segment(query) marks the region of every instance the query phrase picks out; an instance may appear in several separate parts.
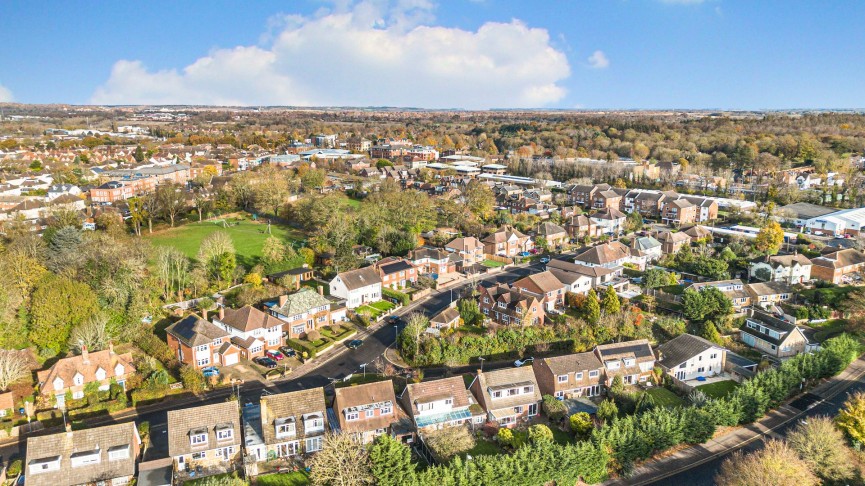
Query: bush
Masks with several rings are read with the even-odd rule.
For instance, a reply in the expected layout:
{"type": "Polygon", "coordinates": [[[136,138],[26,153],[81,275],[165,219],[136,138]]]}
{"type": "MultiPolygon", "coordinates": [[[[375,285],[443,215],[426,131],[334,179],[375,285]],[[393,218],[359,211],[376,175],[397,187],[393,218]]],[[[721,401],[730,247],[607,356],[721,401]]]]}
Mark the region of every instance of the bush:
{"type": "Polygon", "coordinates": [[[285,342],[290,348],[294,349],[299,353],[307,352],[307,359],[313,359],[316,355],[316,348],[310,343],[298,340],[289,339],[285,342]]]}
{"type": "Polygon", "coordinates": [[[512,431],[508,428],[503,427],[498,430],[496,437],[500,444],[508,446],[512,445],[514,440],[514,435],[512,431]]]}
{"type": "Polygon", "coordinates": [[[184,387],[186,389],[196,393],[203,391],[205,387],[205,381],[202,372],[196,368],[185,364],[180,371],[180,377],[184,387]]]}
{"type": "Polygon", "coordinates": [[[167,388],[146,388],[135,390],[130,394],[131,398],[131,403],[133,407],[143,404],[147,404],[161,401],[167,394],[167,388]]]}
{"type": "Polygon", "coordinates": [[[570,416],[569,420],[571,431],[580,439],[585,439],[589,437],[594,426],[593,422],[589,414],[585,412],[579,412],[570,416]]]}
{"type": "Polygon", "coordinates": [[[22,469],[22,459],[15,459],[9,463],[7,470],[7,477],[12,478],[17,477],[21,473],[22,469]]]}
{"type": "Polygon", "coordinates": [[[547,425],[543,424],[537,424],[529,427],[528,432],[528,440],[532,443],[537,443],[541,441],[553,441],[553,434],[551,430],[547,425]]]}
{"type": "Polygon", "coordinates": [[[382,290],[382,295],[387,298],[395,301],[399,303],[404,306],[408,306],[410,299],[408,295],[402,292],[396,291],[389,288],[383,287],[382,290]]]}
{"type": "Polygon", "coordinates": [[[321,334],[318,330],[314,329],[312,329],[306,333],[306,339],[311,342],[317,341],[321,339],[321,334]]]}
{"type": "Polygon", "coordinates": [[[544,412],[551,420],[556,421],[560,420],[566,412],[566,408],[563,402],[551,395],[543,395],[542,408],[544,412]]]}
{"type": "Polygon", "coordinates": [[[455,456],[470,450],[475,446],[475,440],[468,428],[463,426],[456,426],[454,427],[446,427],[440,430],[433,431],[427,434],[424,441],[439,462],[444,462],[448,461],[455,456]]]}

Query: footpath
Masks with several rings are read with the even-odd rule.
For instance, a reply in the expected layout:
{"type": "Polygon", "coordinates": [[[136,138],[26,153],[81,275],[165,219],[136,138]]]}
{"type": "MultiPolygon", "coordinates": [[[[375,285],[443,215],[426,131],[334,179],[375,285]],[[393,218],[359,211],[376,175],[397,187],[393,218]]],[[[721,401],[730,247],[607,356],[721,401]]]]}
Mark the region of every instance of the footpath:
{"type": "MultiPolygon", "coordinates": [[[[806,414],[808,410],[800,410],[790,406],[789,402],[774,410],[761,419],[749,425],[737,428],[714,438],[705,443],[684,449],[662,458],[647,461],[636,467],[632,475],[628,478],[606,481],[605,486],[643,486],[675,475],[738,450],[750,443],[768,436],[773,438],[777,435],[775,430],[806,414]]],[[[829,400],[841,393],[865,376],[865,355],[856,360],[838,375],[823,382],[808,392],[824,401],[829,400]]],[[[817,403],[813,403],[809,408],[813,407],[817,403]]]]}

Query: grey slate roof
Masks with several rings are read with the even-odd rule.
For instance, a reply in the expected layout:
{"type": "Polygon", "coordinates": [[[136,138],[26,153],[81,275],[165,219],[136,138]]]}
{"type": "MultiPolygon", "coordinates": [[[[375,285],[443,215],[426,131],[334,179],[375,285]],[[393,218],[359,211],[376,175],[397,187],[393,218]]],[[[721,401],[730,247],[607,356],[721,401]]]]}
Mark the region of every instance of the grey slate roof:
{"type": "Polygon", "coordinates": [[[337,275],[339,276],[349,290],[354,290],[378,283],[381,284],[381,279],[375,268],[371,266],[341,273],[337,275]]]}
{"type": "Polygon", "coordinates": [[[288,439],[276,439],[276,421],[280,419],[293,418],[296,429],[296,439],[303,439],[305,435],[303,415],[319,413],[327,424],[326,413],[325,394],[323,388],[319,387],[291,392],[262,396],[261,401],[261,423],[265,444],[274,444],[282,442],[288,439]]]}
{"type": "Polygon", "coordinates": [[[543,360],[554,374],[559,375],[563,375],[572,372],[576,372],[596,370],[603,368],[603,365],[594,352],[588,352],[578,353],[555,357],[544,358],[543,360]]]}
{"type": "Polygon", "coordinates": [[[204,450],[208,450],[232,445],[236,446],[240,445],[241,435],[240,414],[237,400],[230,401],[177,410],[169,410],[167,415],[168,433],[168,452],[170,456],[174,457],[204,450]],[[193,431],[206,433],[208,437],[207,443],[193,448],[190,441],[190,436],[193,431]],[[230,427],[233,431],[231,440],[217,441],[216,430],[223,427],[230,427]]]}
{"type": "Polygon", "coordinates": [[[229,336],[228,332],[194,314],[192,314],[169,326],[165,331],[174,336],[180,341],[188,346],[192,347],[207,344],[218,338],[223,338],[229,336]]]}
{"type": "Polygon", "coordinates": [[[661,345],[657,349],[660,359],[658,363],[668,369],[671,369],[699,354],[711,348],[725,349],[703,338],[689,334],[683,334],[661,345]]]}

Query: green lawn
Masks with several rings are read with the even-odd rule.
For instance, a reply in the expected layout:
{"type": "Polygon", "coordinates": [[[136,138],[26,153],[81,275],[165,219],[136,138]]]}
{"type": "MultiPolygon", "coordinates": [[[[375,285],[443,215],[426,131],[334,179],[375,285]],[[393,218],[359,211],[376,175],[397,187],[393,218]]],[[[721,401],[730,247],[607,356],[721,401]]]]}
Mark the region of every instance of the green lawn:
{"type": "Polygon", "coordinates": [[[502,453],[502,450],[497,443],[484,439],[477,439],[475,446],[471,449],[459,455],[464,459],[469,455],[475,457],[483,455],[497,455],[502,453]]]}
{"type": "Polygon", "coordinates": [[[733,391],[739,385],[735,381],[727,380],[699,386],[696,389],[702,392],[712,398],[723,398],[733,391]]]}
{"type": "Polygon", "coordinates": [[[372,320],[375,320],[385,312],[369,305],[362,305],[355,310],[356,313],[361,314],[368,314],[372,320]]]}
{"type": "Polygon", "coordinates": [[[685,405],[685,401],[673,392],[665,388],[659,387],[654,387],[645,391],[654,398],[655,404],[662,406],[673,408],[674,407],[680,407],[685,405]]]}
{"type": "Polygon", "coordinates": [[[832,319],[824,322],[807,324],[808,326],[818,331],[814,333],[814,339],[818,342],[822,342],[847,330],[848,326],[848,322],[844,319],[832,319]]]}
{"type": "Polygon", "coordinates": [[[844,287],[839,287],[835,287],[817,288],[804,290],[799,293],[800,298],[805,299],[808,303],[820,305],[826,305],[832,308],[837,308],[838,305],[846,299],[848,294],[857,288],[852,286],[844,287]]]}
{"type": "Polygon", "coordinates": [[[359,209],[362,203],[360,200],[353,199],[349,198],[348,198],[344,200],[343,199],[343,204],[354,209],[359,209]]]}
{"type": "Polygon", "coordinates": [[[499,262],[492,260],[487,259],[481,264],[484,266],[492,268],[500,267],[505,265],[505,263],[499,262]]]}
{"type": "Polygon", "coordinates": [[[177,248],[190,258],[195,258],[199,250],[201,241],[210,234],[219,231],[224,231],[229,234],[234,244],[238,257],[239,263],[250,266],[256,263],[261,254],[264,241],[271,235],[276,236],[284,240],[300,241],[305,239],[305,235],[297,229],[279,225],[271,225],[271,234],[266,233],[267,224],[244,219],[236,223],[234,218],[228,218],[232,225],[223,228],[222,219],[203,222],[197,222],[159,232],[151,235],[144,232],[145,238],[151,241],[155,246],[172,246],[177,248]]]}
{"type": "Polygon", "coordinates": [[[310,484],[310,483],[307,473],[302,471],[296,471],[289,473],[280,473],[258,476],[256,479],[256,484],[260,486],[302,486],[310,484]]]}
{"type": "Polygon", "coordinates": [[[392,302],[384,301],[379,301],[371,303],[370,306],[384,313],[388,312],[396,307],[392,302]]]}

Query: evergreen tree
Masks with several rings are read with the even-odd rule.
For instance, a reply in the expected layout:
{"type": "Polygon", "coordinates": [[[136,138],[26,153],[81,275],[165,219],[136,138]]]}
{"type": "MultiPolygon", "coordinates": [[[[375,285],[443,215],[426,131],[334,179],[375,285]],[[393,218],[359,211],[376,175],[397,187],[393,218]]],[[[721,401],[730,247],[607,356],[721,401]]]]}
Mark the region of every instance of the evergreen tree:
{"type": "Polygon", "coordinates": [[[610,315],[619,313],[621,309],[620,299],[612,286],[607,286],[603,299],[601,306],[605,314],[610,315]]]}
{"type": "Polygon", "coordinates": [[[411,452],[409,448],[387,434],[383,434],[377,438],[369,450],[369,455],[372,473],[376,480],[376,484],[384,486],[399,486],[403,484],[412,484],[416,473],[414,465],[411,461],[411,452]]]}
{"type": "Polygon", "coordinates": [[[593,324],[597,323],[600,317],[600,304],[594,289],[591,289],[588,294],[587,298],[584,305],[584,314],[587,321],[593,324]]]}

